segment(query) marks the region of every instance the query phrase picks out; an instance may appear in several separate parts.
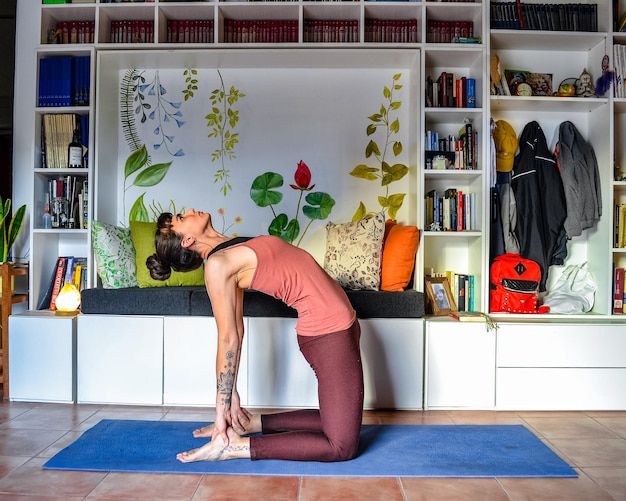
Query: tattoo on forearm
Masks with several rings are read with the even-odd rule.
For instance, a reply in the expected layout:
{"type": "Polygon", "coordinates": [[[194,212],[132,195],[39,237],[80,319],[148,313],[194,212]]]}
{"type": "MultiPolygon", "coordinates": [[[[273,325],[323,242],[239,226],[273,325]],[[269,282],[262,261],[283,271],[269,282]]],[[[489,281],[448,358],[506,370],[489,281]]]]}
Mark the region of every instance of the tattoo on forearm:
{"type": "Polygon", "coordinates": [[[217,382],[217,392],[221,399],[222,404],[229,408],[231,404],[234,385],[235,369],[234,365],[235,357],[235,353],[229,350],[226,354],[227,362],[222,373],[220,371],[217,382]]]}

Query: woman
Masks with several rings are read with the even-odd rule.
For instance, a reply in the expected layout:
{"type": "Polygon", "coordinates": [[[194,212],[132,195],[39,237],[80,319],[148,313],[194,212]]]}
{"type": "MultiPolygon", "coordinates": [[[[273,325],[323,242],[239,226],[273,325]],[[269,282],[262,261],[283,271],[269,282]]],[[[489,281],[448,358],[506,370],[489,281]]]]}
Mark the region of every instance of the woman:
{"type": "Polygon", "coordinates": [[[339,461],[352,459],[357,453],[363,406],[363,378],[360,351],[360,328],[354,311],[344,291],[319,265],[310,254],[273,236],[230,239],[213,228],[210,214],[192,210],[182,214],[162,213],[159,218],[155,237],[156,253],[148,258],[147,265],[154,279],[166,280],[173,271],[188,271],[198,268],[203,262],[206,288],[211,301],[218,332],[218,345],[216,365],[217,393],[215,423],[194,432],[195,437],[210,437],[211,441],[200,448],[178,454],[177,458],[183,462],[239,458],[323,461],[339,461]],[[319,410],[302,410],[255,417],[241,407],[236,385],[244,333],[243,320],[243,290],[249,288],[260,291],[282,300],[298,312],[296,328],[300,350],[315,372],[318,382],[319,410]],[[246,436],[260,431],[262,435],[246,436]]]}

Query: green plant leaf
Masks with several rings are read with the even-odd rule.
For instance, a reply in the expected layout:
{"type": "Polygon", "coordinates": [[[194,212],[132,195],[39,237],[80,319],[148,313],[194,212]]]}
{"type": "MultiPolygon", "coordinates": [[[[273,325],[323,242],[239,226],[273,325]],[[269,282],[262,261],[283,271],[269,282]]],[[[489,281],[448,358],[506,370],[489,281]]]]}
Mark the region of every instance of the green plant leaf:
{"type": "Polygon", "coordinates": [[[367,214],[366,206],[365,206],[363,202],[360,202],[358,207],[355,213],[352,218],[352,222],[354,222],[363,219],[367,214]]]}
{"type": "Polygon", "coordinates": [[[161,182],[167,173],[172,163],[171,160],[170,162],[153,165],[145,169],[137,175],[133,183],[136,186],[147,187],[154,186],[161,182]]]}
{"type": "Polygon", "coordinates": [[[393,149],[394,156],[398,156],[402,153],[403,149],[402,143],[399,141],[395,141],[397,142],[394,142],[392,147],[393,149]]]}
{"type": "Polygon", "coordinates": [[[375,133],[377,129],[377,126],[373,124],[369,124],[366,129],[366,133],[368,137],[369,136],[375,133]]]}
{"type": "Polygon", "coordinates": [[[396,73],[398,74],[394,74],[392,78],[394,82],[395,81],[396,81],[400,79],[402,75],[402,73],[396,73]]]}
{"type": "Polygon", "coordinates": [[[134,203],[130,211],[129,216],[129,221],[135,221],[148,222],[150,221],[147,208],[146,208],[144,200],[145,193],[141,194],[134,203]]]}
{"type": "Polygon", "coordinates": [[[402,164],[395,164],[391,166],[385,163],[383,167],[384,174],[381,183],[382,186],[385,186],[393,182],[397,181],[401,179],[407,174],[409,170],[407,166],[402,164]]]}
{"type": "Polygon", "coordinates": [[[257,206],[261,207],[265,207],[279,203],[282,199],[282,193],[273,190],[273,188],[280,188],[283,184],[283,177],[279,174],[271,172],[267,172],[255,178],[252,184],[250,192],[250,196],[257,206]]]}
{"type": "Polygon", "coordinates": [[[391,90],[386,86],[384,86],[384,89],[383,94],[386,99],[390,99],[391,97],[391,90]]]}
{"type": "Polygon", "coordinates": [[[400,129],[400,124],[399,119],[396,118],[390,125],[390,130],[395,133],[398,133],[400,129]]]}
{"type": "Polygon", "coordinates": [[[369,167],[363,164],[360,164],[355,167],[349,174],[354,177],[369,180],[377,180],[377,175],[373,174],[378,172],[378,168],[369,167]]]}
{"type": "Polygon", "coordinates": [[[300,227],[298,221],[294,219],[289,220],[286,214],[281,213],[272,221],[268,229],[268,233],[271,235],[277,236],[289,243],[292,243],[297,237],[300,232],[300,227]]]}
{"type": "Polygon", "coordinates": [[[378,146],[376,142],[374,140],[370,140],[366,148],[366,152],[365,154],[366,158],[370,158],[372,154],[376,155],[380,155],[380,151],[378,146]]]}
{"type": "Polygon", "coordinates": [[[124,170],[125,180],[132,174],[143,167],[148,161],[148,153],[144,144],[141,147],[130,154],[126,161],[124,170]]]}
{"type": "Polygon", "coordinates": [[[311,205],[304,205],[302,211],[310,219],[315,219],[322,220],[327,218],[330,214],[335,203],[335,200],[326,193],[322,192],[311,192],[305,198],[306,202],[311,205]]]}

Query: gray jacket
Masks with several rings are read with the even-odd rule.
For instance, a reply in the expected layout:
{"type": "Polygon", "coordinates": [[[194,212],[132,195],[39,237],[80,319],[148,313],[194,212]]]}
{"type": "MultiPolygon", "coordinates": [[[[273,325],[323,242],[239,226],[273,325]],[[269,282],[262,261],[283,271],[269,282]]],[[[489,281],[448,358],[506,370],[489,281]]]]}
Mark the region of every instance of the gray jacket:
{"type": "Polygon", "coordinates": [[[560,124],[559,133],[559,143],[558,160],[566,199],[567,215],[564,225],[568,238],[581,235],[583,230],[595,226],[602,213],[601,191],[598,165],[593,147],[589,145],[571,122],[566,121],[560,124]]]}

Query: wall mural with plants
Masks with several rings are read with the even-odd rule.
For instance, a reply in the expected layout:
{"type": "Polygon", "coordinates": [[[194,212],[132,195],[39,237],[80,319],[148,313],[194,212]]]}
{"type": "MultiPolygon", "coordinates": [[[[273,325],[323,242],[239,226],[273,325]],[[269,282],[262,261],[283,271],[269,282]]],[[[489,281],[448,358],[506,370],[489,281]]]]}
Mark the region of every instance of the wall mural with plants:
{"type": "MultiPolygon", "coordinates": [[[[389,156],[398,157],[403,153],[403,144],[396,137],[400,132],[400,121],[395,112],[400,109],[402,102],[394,98],[394,92],[400,91],[403,87],[400,81],[402,73],[393,74],[391,86],[384,86],[383,93],[384,101],[377,112],[368,117],[369,122],[366,128],[366,135],[371,138],[365,147],[365,157],[371,161],[375,161],[375,166],[364,164],[359,164],[350,172],[351,176],[370,181],[380,181],[380,185],[384,188],[384,194],[378,197],[379,205],[388,215],[392,219],[396,219],[397,213],[403,203],[406,193],[390,193],[389,185],[402,179],[409,171],[408,166],[402,163],[391,163],[389,156]]],[[[359,220],[377,211],[369,211],[362,200],[353,217],[353,221],[359,220]]]]}
{"type": "Polygon", "coordinates": [[[120,136],[128,150],[119,154],[124,169],[119,179],[124,188],[122,213],[127,220],[153,221],[162,210],[183,211],[183,205],[211,211],[216,230],[229,235],[269,233],[301,247],[311,237],[321,239],[326,219],[341,222],[371,215],[374,200],[394,219],[401,207],[407,190],[390,190],[389,185],[403,179],[409,170],[409,160],[402,144],[408,139],[399,126],[409,112],[401,110],[403,84],[400,71],[393,71],[389,85],[389,73],[378,70],[276,70],[273,75],[263,70],[202,69],[188,67],[179,69],[129,69],[120,71],[120,136]],[[362,110],[379,96],[382,87],[384,100],[375,114],[367,115],[365,163],[359,163],[359,134],[362,110]],[[363,180],[379,182],[365,187],[358,187],[363,180]],[[360,199],[357,211],[353,212],[355,199],[360,199]]]}

